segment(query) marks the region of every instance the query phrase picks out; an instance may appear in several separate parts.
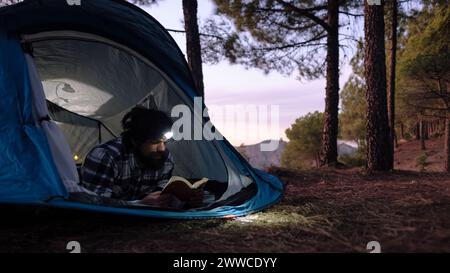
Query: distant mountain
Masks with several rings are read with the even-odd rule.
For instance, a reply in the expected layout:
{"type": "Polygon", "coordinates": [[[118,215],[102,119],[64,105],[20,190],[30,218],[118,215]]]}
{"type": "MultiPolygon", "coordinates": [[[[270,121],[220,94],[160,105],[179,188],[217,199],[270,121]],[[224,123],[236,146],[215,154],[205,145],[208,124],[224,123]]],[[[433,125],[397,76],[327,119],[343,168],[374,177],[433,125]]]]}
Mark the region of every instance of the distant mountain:
{"type": "MultiPolygon", "coordinates": [[[[260,143],[252,145],[247,145],[236,147],[239,152],[244,155],[252,166],[259,169],[263,169],[267,168],[271,166],[280,166],[281,156],[286,146],[287,142],[280,140],[278,148],[274,151],[261,151],[261,143],[267,143],[271,140],[267,140],[260,143]]],[[[352,155],[357,151],[357,147],[355,143],[346,141],[338,141],[338,155],[352,155]]]]}
{"type": "Polygon", "coordinates": [[[275,151],[261,151],[261,144],[265,143],[269,143],[270,140],[267,140],[260,143],[252,145],[248,145],[236,147],[240,153],[244,155],[252,166],[259,169],[264,169],[271,166],[280,166],[281,155],[285,148],[287,142],[283,141],[280,141],[278,147],[275,151]]]}
{"type": "Polygon", "coordinates": [[[338,154],[339,156],[344,155],[352,155],[357,152],[357,144],[353,142],[345,141],[340,141],[339,139],[338,144],[338,154]]]}

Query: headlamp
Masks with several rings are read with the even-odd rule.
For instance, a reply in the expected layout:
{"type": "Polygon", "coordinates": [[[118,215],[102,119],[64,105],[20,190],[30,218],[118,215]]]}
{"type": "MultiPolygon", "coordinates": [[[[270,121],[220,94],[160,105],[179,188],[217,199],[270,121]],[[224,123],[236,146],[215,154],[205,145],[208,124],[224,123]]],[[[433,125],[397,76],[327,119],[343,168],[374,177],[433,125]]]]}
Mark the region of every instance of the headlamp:
{"type": "Polygon", "coordinates": [[[167,141],[171,139],[173,136],[173,132],[171,131],[167,131],[169,132],[164,133],[163,137],[163,141],[167,141]]]}

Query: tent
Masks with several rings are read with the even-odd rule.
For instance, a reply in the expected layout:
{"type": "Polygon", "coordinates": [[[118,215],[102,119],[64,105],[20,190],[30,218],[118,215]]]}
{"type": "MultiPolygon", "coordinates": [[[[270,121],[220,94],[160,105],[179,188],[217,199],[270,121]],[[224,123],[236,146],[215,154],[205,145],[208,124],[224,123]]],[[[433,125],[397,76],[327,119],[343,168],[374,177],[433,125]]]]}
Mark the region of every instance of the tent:
{"type": "MultiPolygon", "coordinates": [[[[82,0],[80,5],[70,5],[66,0],[27,0],[16,5],[0,8],[0,204],[25,204],[153,217],[187,219],[198,219],[241,216],[264,209],[280,200],[284,191],[283,183],[277,178],[260,170],[252,168],[227,140],[184,140],[172,142],[169,147],[175,160],[174,174],[190,178],[207,177],[223,183],[223,191],[206,207],[184,211],[163,210],[151,208],[110,206],[76,201],[69,199],[69,192],[76,192],[79,184],[77,168],[91,148],[120,135],[120,118],[135,105],[155,108],[168,112],[175,105],[186,105],[192,111],[197,94],[189,68],[182,53],[171,36],[155,19],[139,8],[125,1],[115,0],[82,0]]],[[[193,119],[204,124],[210,119],[194,114],[193,119]]]]}

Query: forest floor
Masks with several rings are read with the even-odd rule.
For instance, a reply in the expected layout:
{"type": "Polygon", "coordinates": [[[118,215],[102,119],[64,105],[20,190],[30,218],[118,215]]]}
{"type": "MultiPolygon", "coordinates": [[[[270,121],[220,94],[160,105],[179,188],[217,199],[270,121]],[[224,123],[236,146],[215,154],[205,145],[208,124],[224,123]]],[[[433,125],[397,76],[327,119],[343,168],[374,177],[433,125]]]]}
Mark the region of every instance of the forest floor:
{"type": "Polygon", "coordinates": [[[369,176],[357,169],[347,170],[317,170],[301,172],[276,169],[272,171],[286,183],[286,194],[281,202],[262,212],[236,219],[198,220],[186,221],[164,220],[119,216],[52,209],[41,210],[1,208],[2,218],[0,225],[0,252],[66,252],[66,243],[74,240],[80,242],[83,252],[367,252],[366,246],[369,241],[379,241],[382,252],[450,252],[450,176],[443,173],[400,171],[369,176]]]}
{"type": "Polygon", "coordinates": [[[67,252],[66,247],[68,241],[79,241],[83,252],[367,252],[366,246],[369,241],[379,241],[382,252],[450,252],[450,176],[442,171],[443,141],[438,139],[427,141],[427,163],[423,172],[417,171],[416,158],[423,153],[417,140],[400,144],[395,155],[396,172],[368,175],[361,169],[324,169],[299,172],[281,169],[272,169],[272,173],[278,176],[286,185],[286,193],[281,202],[262,212],[236,219],[228,219],[179,221],[130,217],[54,209],[18,208],[0,207],[2,218],[0,222],[0,252],[67,252]]]}
{"type": "Polygon", "coordinates": [[[426,172],[435,172],[444,170],[444,141],[443,136],[439,138],[431,138],[425,141],[426,150],[421,150],[421,144],[419,140],[414,140],[407,142],[403,140],[399,141],[399,147],[395,151],[395,168],[401,170],[420,171],[421,167],[417,165],[417,158],[424,154],[426,155],[426,162],[424,167],[426,172]]]}

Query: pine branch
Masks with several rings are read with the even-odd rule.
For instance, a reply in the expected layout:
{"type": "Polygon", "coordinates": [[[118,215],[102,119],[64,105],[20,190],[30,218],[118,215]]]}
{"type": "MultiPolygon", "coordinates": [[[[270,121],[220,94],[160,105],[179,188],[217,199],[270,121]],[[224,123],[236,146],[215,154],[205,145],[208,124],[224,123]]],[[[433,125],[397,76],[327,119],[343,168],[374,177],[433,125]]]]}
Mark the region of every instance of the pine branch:
{"type": "MultiPolygon", "coordinates": [[[[297,43],[290,44],[281,46],[273,47],[267,47],[253,48],[254,50],[267,51],[277,50],[281,50],[289,48],[298,47],[306,45],[310,46],[311,44],[309,43],[316,41],[318,41],[326,37],[327,36],[322,34],[326,31],[323,31],[314,37],[308,40],[297,43]]],[[[319,43],[315,44],[313,45],[322,45],[319,43]]]]}
{"type": "MultiPolygon", "coordinates": [[[[224,38],[220,36],[216,35],[200,33],[199,35],[201,36],[208,37],[216,38],[222,40],[224,40],[224,38]]],[[[177,33],[181,33],[185,34],[187,32],[183,30],[167,29],[166,29],[167,31],[177,33]]]]}
{"type": "Polygon", "coordinates": [[[324,20],[318,17],[312,13],[310,12],[320,7],[321,8],[325,7],[326,6],[321,6],[313,8],[305,9],[300,8],[290,3],[288,3],[282,0],[276,0],[277,2],[286,8],[287,8],[299,14],[300,15],[304,16],[315,22],[324,28],[327,32],[331,30],[331,29],[327,22],[324,20]]]}
{"type": "Polygon", "coordinates": [[[349,16],[358,17],[362,17],[365,15],[363,14],[357,14],[345,11],[339,11],[340,14],[344,14],[349,16]]]}

